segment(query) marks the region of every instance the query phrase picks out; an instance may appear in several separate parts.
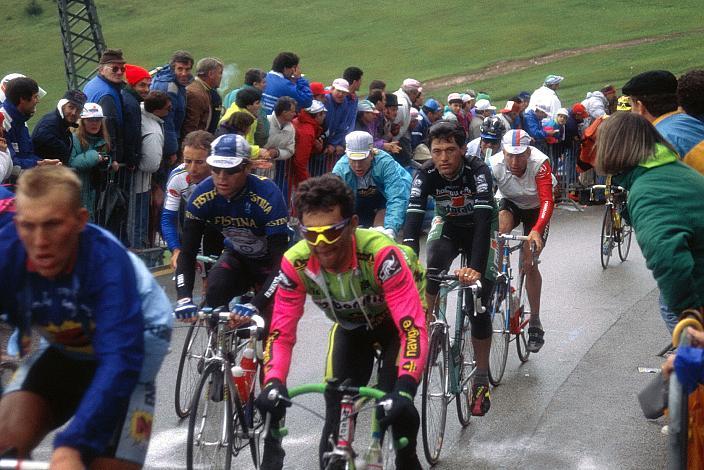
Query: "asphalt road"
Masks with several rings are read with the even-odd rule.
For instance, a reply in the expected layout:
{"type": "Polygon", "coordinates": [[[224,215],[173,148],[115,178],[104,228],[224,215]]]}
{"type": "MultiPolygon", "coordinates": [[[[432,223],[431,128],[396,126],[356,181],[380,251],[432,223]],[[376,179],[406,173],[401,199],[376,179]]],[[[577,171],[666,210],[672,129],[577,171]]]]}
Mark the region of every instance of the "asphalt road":
{"type": "MultiPolygon", "coordinates": [[[[643,417],[635,396],[652,376],[638,371],[639,367],[658,367],[661,361],[655,354],[670,341],[658,313],[656,287],[634,239],[628,261],[622,263],[616,258],[607,270],[602,270],[599,260],[599,237],[603,207],[597,205],[581,213],[559,208],[554,215],[547,247],[541,257],[543,278],[542,313],[546,344],[539,354],[532,355],[526,364],[520,365],[515,352],[514,342],[510,344],[508,365],[502,383],[492,391],[492,410],[483,418],[472,418],[470,426],[464,430],[459,426],[453,404],[449,411],[444,446],[437,469],[482,469],[511,468],[548,469],[621,469],[664,468],[666,464],[666,437],[661,432],[664,420],[648,421],[643,417]]],[[[179,356],[186,329],[175,330],[171,350],[159,375],[157,410],[146,468],[154,469],[185,469],[185,457],[187,420],[179,421],[173,410],[173,391],[179,356]]],[[[311,302],[299,326],[289,385],[321,381],[330,322],[311,302]]],[[[317,446],[322,420],[294,406],[289,413],[288,424],[290,435],[284,441],[288,469],[315,469],[317,460],[317,446]]],[[[246,454],[234,459],[233,469],[253,468],[246,454]]],[[[324,408],[321,397],[312,397],[302,402],[322,412],[324,408]]],[[[171,276],[164,276],[160,279],[173,299],[171,276]]],[[[46,444],[34,455],[46,458],[48,450],[46,444]]]]}

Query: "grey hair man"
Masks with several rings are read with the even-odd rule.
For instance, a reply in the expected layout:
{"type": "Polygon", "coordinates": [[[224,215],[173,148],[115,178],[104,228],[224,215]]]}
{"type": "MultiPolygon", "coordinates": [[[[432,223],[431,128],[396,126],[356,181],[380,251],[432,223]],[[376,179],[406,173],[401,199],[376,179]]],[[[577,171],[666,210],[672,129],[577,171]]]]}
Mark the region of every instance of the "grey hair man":
{"type": "Polygon", "coordinates": [[[196,77],[193,82],[186,87],[186,113],[181,131],[182,139],[186,135],[196,130],[205,130],[211,133],[215,133],[222,111],[222,100],[217,90],[221,82],[224,66],[220,59],[210,57],[200,59],[196,66],[196,77]]]}

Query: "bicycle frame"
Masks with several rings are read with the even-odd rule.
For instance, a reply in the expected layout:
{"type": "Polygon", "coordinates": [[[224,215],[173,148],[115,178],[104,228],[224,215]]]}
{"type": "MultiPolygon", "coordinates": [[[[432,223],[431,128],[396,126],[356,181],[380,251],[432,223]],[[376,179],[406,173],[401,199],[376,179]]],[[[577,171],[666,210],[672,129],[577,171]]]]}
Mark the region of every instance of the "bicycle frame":
{"type": "MultiPolygon", "coordinates": [[[[505,295],[511,296],[511,286],[514,279],[513,272],[510,261],[510,255],[514,252],[522,249],[523,243],[528,237],[509,234],[497,234],[498,251],[502,254],[501,268],[497,277],[496,284],[504,283],[506,287],[505,295]],[[512,246],[508,243],[513,240],[517,240],[520,242],[512,246]]],[[[504,330],[514,335],[519,334],[529,322],[530,315],[526,315],[523,321],[519,321],[521,303],[519,297],[519,305],[514,305],[512,300],[507,303],[507,307],[509,311],[506,312],[504,330]]],[[[522,294],[525,277],[522,272],[522,251],[519,255],[519,280],[517,292],[519,296],[522,294]]],[[[492,318],[497,313],[494,305],[491,312],[492,318]]]]}

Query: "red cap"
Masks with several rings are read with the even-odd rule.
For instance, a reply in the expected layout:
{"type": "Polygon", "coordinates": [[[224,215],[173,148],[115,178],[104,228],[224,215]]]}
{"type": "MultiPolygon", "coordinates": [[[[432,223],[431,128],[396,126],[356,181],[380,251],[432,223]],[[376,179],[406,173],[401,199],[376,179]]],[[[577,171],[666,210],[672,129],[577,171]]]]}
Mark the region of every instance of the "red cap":
{"type": "Polygon", "coordinates": [[[329,94],[330,92],[326,90],[324,84],[321,82],[311,82],[310,85],[312,95],[318,95],[329,94]]]}
{"type": "Polygon", "coordinates": [[[130,64],[125,64],[125,75],[128,83],[133,86],[140,81],[146,78],[151,78],[149,72],[145,69],[139,66],[130,64]]]}
{"type": "Polygon", "coordinates": [[[589,113],[587,112],[585,107],[581,103],[577,103],[573,105],[572,110],[574,115],[581,116],[579,117],[585,118],[589,117],[589,113]]]}

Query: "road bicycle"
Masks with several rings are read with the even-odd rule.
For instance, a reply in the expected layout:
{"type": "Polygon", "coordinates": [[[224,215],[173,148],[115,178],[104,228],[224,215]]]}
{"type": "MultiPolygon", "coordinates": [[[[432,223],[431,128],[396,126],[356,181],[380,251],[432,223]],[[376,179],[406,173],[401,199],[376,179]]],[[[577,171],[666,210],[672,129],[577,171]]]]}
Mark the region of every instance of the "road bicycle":
{"type": "MultiPolygon", "coordinates": [[[[458,418],[462,427],[468,426],[471,414],[470,404],[471,396],[470,380],[476,371],[471,340],[470,316],[476,313],[483,313],[486,309],[480,304],[481,284],[466,286],[461,285],[456,275],[441,274],[433,274],[429,272],[427,276],[440,281],[440,288],[429,327],[429,344],[428,355],[423,377],[421,396],[422,407],[421,422],[423,446],[426,459],[432,466],[438,462],[443,443],[448,405],[455,399],[458,418]],[[456,295],[454,334],[450,335],[450,328],[446,315],[448,298],[456,295]]],[[[461,265],[466,266],[465,256],[462,252],[461,265]]]]}
{"type": "MultiPolygon", "coordinates": [[[[272,401],[284,400],[300,407],[323,420],[326,418],[314,410],[299,403],[293,399],[302,395],[314,393],[318,394],[337,393],[341,395],[340,417],[337,442],[331,441],[332,449],[323,455],[324,469],[329,470],[363,470],[381,469],[388,470],[395,469],[395,451],[408,445],[408,439],[404,437],[395,442],[391,437],[390,427],[383,434],[376,418],[377,405],[388,411],[392,405],[391,400],[381,401],[387,393],[372,387],[356,387],[331,381],[327,383],[304,384],[290,389],[288,399],[280,396],[276,390],[270,391],[267,398],[272,401]],[[364,411],[371,409],[371,443],[364,454],[358,454],[353,447],[357,421],[357,417],[364,411]],[[384,434],[390,438],[384,440],[384,434]]],[[[267,436],[270,430],[280,437],[284,437],[289,433],[285,425],[272,430],[271,416],[267,415],[262,435],[267,436]]]]}
{"type": "MultiPolygon", "coordinates": [[[[495,240],[497,247],[497,254],[501,259],[500,265],[490,303],[490,310],[492,326],[492,339],[489,362],[489,379],[491,384],[495,386],[499,384],[504,374],[508,355],[509,343],[515,340],[518,357],[521,362],[526,362],[531,352],[527,349],[528,337],[528,329],[530,318],[529,304],[527,298],[525,275],[522,268],[523,259],[523,243],[528,240],[527,236],[497,233],[495,240]],[[515,278],[511,264],[511,254],[519,250],[519,266],[517,283],[514,287],[515,278]],[[512,240],[518,242],[511,247],[512,240]]],[[[540,262],[535,258],[534,247],[531,245],[532,263],[536,264],[540,262]]]]}
{"type": "Polygon", "coordinates": [[[229,469],[233,458],[249,445],[253,465],[258,466],[260,459],[260,439],[262,420],[254,404],[255,386],[258,381],[258,367],[249,371],[244,392],[245,396],[241,396],[242,392],[243,382],[236,382],[231,371],[242,356],[242,351],[256,343],[257,348],[261,354],[261,342],[265,327],[263,318],[257,315],[251,317],[251,325],[232,330],[226,328],[230,314],[219,309],[203,308],[198,314],[198,320],[206,322],[208,332],[207,351],[204,355],[200,380],[194,392],[190,406],[187,443],[187,469],[210,468],[229,469]]]}
{"type": "Polygon", "coordinates": [[[624,215],[627,209],[627,192],[625,188],[612,184],[611,177],[608,176],[604,185],[593,185],[591,188],[592,194],[595,189],[603,189],[606,197],[605,210],[602,225],[600,242],[600,258],[603,269],[607,268],[615,246],[617,246],[619,257],[623,262],[627,259],[630,249],[633,231],[632,227],[624,215]]]}

